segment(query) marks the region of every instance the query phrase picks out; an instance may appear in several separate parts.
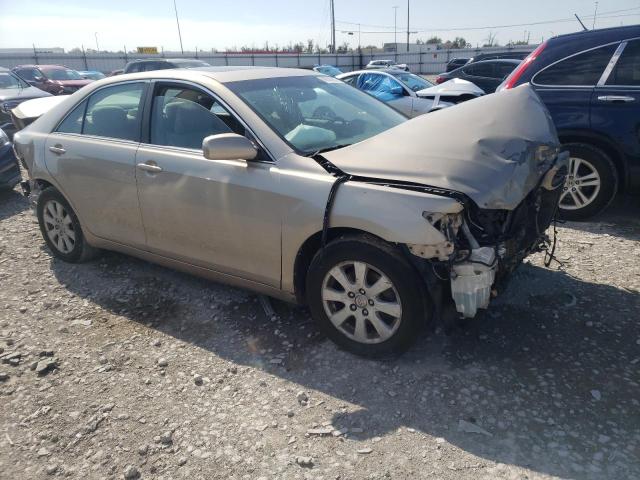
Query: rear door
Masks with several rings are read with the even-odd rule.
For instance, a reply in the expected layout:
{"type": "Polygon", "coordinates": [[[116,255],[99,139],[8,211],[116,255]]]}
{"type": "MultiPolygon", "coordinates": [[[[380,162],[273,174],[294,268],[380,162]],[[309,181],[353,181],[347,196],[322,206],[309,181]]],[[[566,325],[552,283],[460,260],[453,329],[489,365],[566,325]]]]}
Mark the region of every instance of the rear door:
{"type": "Polygon", "coordinates": [[[83,223],[92,234],[108,240],[141,248],[146,245],[141,221],[135,177],[135,157],[139,144],[142,108],[147,83],[138,81],[106,86],[96,91],[74,108],[47,139],[45,150],[46,165],[83,223]]]}
{"type": "Polygon", "coordinates": [[[534,75],[531,82],[549,110],[558,130],[569,129],[587,129],[591,128],[590,119],[590,103],[595,88],[619,44],[611,44],[584,51],[562,59],[553,63],[534,75]]]}
{"type": "Polygon", "coordinates": [[[591,119],[592,129],[602,133],[613,139],[626,156],[631,172],[630,179],[635,185],[640,184],[640,38],[621,43],[606,70],[592,94],[591,101],[591,119]]]}

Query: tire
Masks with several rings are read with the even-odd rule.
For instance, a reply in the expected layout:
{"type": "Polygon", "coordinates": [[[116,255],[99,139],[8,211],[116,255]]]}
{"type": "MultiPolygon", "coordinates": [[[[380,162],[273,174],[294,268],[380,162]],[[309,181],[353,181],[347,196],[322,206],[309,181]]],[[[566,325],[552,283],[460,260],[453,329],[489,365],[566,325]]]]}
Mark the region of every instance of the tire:
{"type": "Polygon", "coordinates": [[[52,187],[48,187],[40,193],[38,197],[36,210],[39,225],[44,241],[55,256],[69,263],[81,263],[95,256],[99,251],[87,243],[77,216],[62,194],[52,187]]]}
{"type": "Polygon", "coordinates": [[[313,316],[322,332],[343,349],[360,356],[380,358],[403,352],[415,341],[419,332],[428,322],[429,303],[425,286],[417,271],[397,249],[376,238],[368,236],[345,236],[334,240],[316,254],[311,262],[306,282],[307,301],[313,316]],[[379,283],[386,280],[392,284],[385,288],[379,283]],[[367,288],[382,289],[373,294],[367,288]],[[335,278],[339,276],[342,271],[341,283],[335,278]],[[357,276],[356,267],[361,273],[357,276]]]}
{"type": "Polygon", "coordinates": [[[595,215],[605,209],[614,199],[618,189],[618,175],[616,167],[608,155],[600,149],[590,145],[581,143],[570,143],[562,146],[570,152],[571,161],[568,175],[560,201],[560,216],[567,220],[584,220],[595,215]],[[574,170],[577,163],[578,171],[574,170]]]}

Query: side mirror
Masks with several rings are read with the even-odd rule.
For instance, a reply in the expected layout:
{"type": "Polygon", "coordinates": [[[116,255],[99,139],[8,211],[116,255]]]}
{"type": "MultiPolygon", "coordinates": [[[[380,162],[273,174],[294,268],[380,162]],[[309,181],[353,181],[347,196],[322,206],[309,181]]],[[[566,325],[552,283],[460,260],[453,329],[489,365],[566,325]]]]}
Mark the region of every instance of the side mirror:
{"type": "Polygon", "coordinates": [[[251,140],[243,136],[233,133],[212,135],[204,138],[202,145],[203,153],[204,157],[209,160],[235,160],[240,159],[249,161],[255,159],[258,153],[258,150],[251,140]]]}

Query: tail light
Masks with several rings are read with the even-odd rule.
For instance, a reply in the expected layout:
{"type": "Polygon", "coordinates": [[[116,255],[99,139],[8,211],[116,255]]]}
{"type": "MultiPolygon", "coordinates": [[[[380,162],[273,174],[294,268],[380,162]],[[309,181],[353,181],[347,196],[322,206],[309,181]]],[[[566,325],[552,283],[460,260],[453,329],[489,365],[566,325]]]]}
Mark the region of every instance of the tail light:
{"type": "Polygon", "coordinates": [[[548,42],[544,42],[537,47],[530,55],[526,57],[514,71],[508,77],[505,82],[504,89],[509,89],[513,88],[520,78],[532,63],[542,52],[545,48],[548,42]]]}
{"type": "Polygon", "coordinates": [[[441,84],[448,80],[446,77],[441,76],[437,76],[435,80],[436,85],[437,84],[441,84]]]}

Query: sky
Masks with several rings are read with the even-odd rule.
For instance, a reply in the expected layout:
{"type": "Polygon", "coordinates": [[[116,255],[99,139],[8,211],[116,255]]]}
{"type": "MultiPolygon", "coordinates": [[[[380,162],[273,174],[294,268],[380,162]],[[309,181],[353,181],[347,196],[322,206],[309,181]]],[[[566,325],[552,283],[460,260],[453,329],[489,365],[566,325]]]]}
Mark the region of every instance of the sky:
{"type": "MultiPolygon", "coordinates": [[[[88,0],[76,1],[0,0],[0,48],[31,47],[62,47],[68,50],[75,47],[96,48],[96,38],[100,50],[132,50],[139,46],[154,46],[169,51],[180,51],[173,0],[88,0]]],[[[266,42],[272,46],[313,40],[324,47],[330,42],[329,0],[176,0],[184,50],[223,50],[243,46],[263,48],[266,42]]],[[[419,38],[425,40],[436,34],[444,40],[462,36],[474,46],[484,44],[491,32],[500,44],[529,38],[532,44],[554,35],[576,31],[581,28],[572,15],[576,12],[590,29],[593,25],[596,2],[588,0],[437,0],[412,0],[411,5],[410,28],[412,42],[419,38]]],[[[397,41],[406,41],[407,0],[335,0],[336,45],[346,42],[352,47],[357,47],[359,39],[362,46],[394,41],[394,6],[397,6],[397,41]]],[[[640,23],[640,0],[598,0],[596,28],[640,23]]]]}

